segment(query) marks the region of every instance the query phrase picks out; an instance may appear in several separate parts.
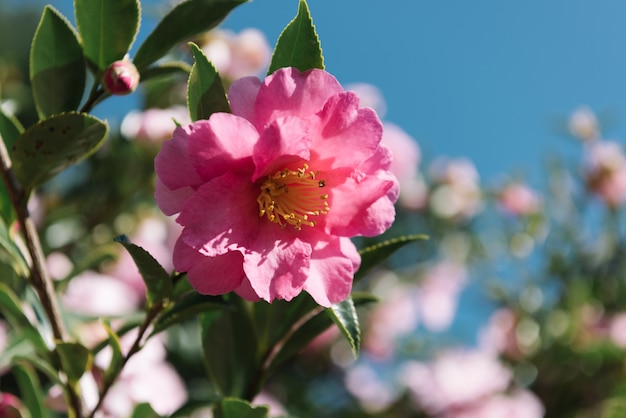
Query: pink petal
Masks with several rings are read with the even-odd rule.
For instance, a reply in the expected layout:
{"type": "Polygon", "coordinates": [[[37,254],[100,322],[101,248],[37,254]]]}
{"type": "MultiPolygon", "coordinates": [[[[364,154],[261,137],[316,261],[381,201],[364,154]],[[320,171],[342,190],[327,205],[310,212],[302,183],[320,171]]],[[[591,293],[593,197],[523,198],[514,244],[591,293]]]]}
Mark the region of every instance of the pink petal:
{"type": "Polygon", "coordinates": [[[294,68],[281,68],[266,78],[258,93],[256,101],[256,114],[255,125],[260,131],[268,123],[283,116],[293,116],[305,118],[318,112],[331,96],[343,91],[342,87],[334,77],[325,71],[316,69],[300,72],[294,68]]]}
{"type": "Polygon", "coordinates": [[[308,126],[307,122],[299,118],[291,117],[281,117],[271,123],[264,129],[258,142],[254,148],[254,161],[256,168],[253,178],[254,181],[263,175],[267,175],[283,169],[297,161],[308,160],[310,156],[309,149],[311,145],[311,139],[308,134],[308,126]]]}
{"type": "Polygon", "coordinates": [[[185,244],[183,240],[179,239],[175,244],[173,256],[176,270],[182,272],[187,272],[187,276],[190,283],[199,293],[211,295],[218,295],[227,293],[236,289],[240,286],[245,277],[243,270],[243,255],[237,251],[228,252],[222,255],[214,256],[206,256],[185,244]]]}
{"type": "Polygon", "coordinates": [[[249,301],[253,302],[257,302],[262,300],[256,293],[252,287],[249,280],[246,277],[241,283],[239,287],[233,291],[243,298],[249,301]]]}
{"type": "Polygon", "coordinates": [[[319,159],[330,161],[330,167],[353,167],[357,166],[372,156],[377,150],[382,137],[383,127],[375,112],[369,108],[359,109],[359,99],[353,92],[344,92],[331,97],[319,113],[319,131],[314,136],[314,142],[312,148],[319,159]]]}
{"type": "Polygon", "coordinates": [[[256,236],[259,223],[264,219],[259,217],[259,208],[256,199],[259,192],[247,177],[229,172],[221,176],[213,179],[198,189],[195,194],[186,201],[178,218],[177,222],[184,226],[181,236],[186,245],[198,249],[202,248],[203,253],[210,256],[222,254],[230,250],[246,247],[256,236]]]}
{"type": "Polygon", "coordinates": [[[305,284],[304,288],[314,299],[320,305],[327,307],[346,299],[351,291],[354,274],[360,265],[361,259],[353,243],[347,238],[337,238],[330,241],[319,241],[314,248],[311,258],[310,274],[305,284]]]}
{"type": "Polygon", "coordinates": [[[161,179],[157,177],[155,184],[155,198],[156,202],[163,213],[169,216],[180,212],[185,201],[195,192],[191,187],[185,187],[174,190],[171,190],[162,183],[161,179]]]}
{"type": "Polygon", "coordinates": [[[311,245],[298,238],[294,231],[287,229],[283,229],[278,225],[267,221],[262,223],[259,233],[255,241],[247,248],[249,252],[245,254],[244,269],[254,291],[260,297],[269,302],[275,299],[281,299],[290,300],[301,292],[309,272],[309,266],[311,251],[311,245]]]}
{"type": "Polygon", "coordinates": [[[258,93],[261,86],[261,81],[256,77],[244,77],[233,82],[229,89],[228,95],[232,112],[236,115],[243,117],[257,126],[255,123],[256,117],[255,104],[258,93]]]}
{"type": "Polygon", "coordinates": [[[155,159],[155,170],[161,181],[170,191],[189,186],[194,187],[202,183],[191,162],[188,151],[189,131],[182,127],[178,127],[174,132],[172,139],[164,142],[161,149],[155,159]]]}
{"type": "Polygon", "coordinates": [[[228,171],[252,171],[252,162],[251,158],[254,145],[258,140],[258,134],[254,127],[245,119],[228,113],[214,113],[209,120],[198,121],[186,127],[189,137],[189,148],[190,158],[197,172],[203,180],[207,181],[228,171]]]}

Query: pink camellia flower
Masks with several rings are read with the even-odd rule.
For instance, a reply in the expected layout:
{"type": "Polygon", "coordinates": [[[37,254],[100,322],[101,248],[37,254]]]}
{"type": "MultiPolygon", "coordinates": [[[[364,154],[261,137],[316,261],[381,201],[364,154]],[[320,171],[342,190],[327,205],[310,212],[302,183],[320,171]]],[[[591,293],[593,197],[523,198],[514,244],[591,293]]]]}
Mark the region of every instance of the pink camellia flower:
{"type": "Polygon", "coordinates": [[[626,157],[619,143],[609,141],[603,141],[599,142],[595,142],[587,148],[585,174],[588,188],[606,202],[607,205],[614,208],[618,207],[626,201],[626,157]]]}
{"type": "Polygon", "coordinates": [[[111,95],[127,95],[135,91],[139,84],[140,80],[140,76],[139,72],[133,63],[129,60],[124,59],[124,60],[115,61],[105,70],[102,81],[104,87],[111,95]]]}
{"type": "Polygon", "coordinates": [[[531,189],[525,184],[517,182],[513,182],[505,186],[500,192],[498,198],[498,202],[501,208],[506,212],[515,216],[525,216],[537,213],[541,208],[541,200],[535,191],[531,189]]]}
{"type": "Polygon", "coordinates": [[[452,220],[463,220],[470,219],[482,209],[481,194],[479,179],[479,175],[474,165],[471,161],[464,158],[449,160],[445,158],[437,158],[430,168],[430,176],[434,185],[429,197],[429,204],[433,213],[442,218],[452,220]]]}
{"type": "Polygon", "coordinates": [[[392,154],[381,144],[382,126],[373,110],[359,107],[358,96],[344,90],[335,78],[325,71],[315,69],[304,72],[284,67],[261,81],[255,77],[242,78],[233,83],[228,93],[233,114],[215,113],[207,120],[200,120],[175,130],[172,140],[166,141],[156,158],[156,201],[166,215],[178,214],[177,222],[184,227],[173,252],[174,268],[187,273],[189,281],[200,293],[216,295],[234,291],[248,300],[292,299],[304,289],[321,305],[327,306],[345,299],[351,290],[352,278],[360,263],[360,257],[349,237],[360,235],[371,236],[383,233],[395,218],[394,204],[398,196],[398,181],[388,170],[392,154]]]}

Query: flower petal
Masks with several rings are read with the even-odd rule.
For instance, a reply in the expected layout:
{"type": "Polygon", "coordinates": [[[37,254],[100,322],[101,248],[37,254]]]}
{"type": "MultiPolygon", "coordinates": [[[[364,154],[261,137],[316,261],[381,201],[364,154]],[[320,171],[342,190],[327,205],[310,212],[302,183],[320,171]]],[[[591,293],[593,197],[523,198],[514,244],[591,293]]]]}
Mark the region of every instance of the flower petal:
{"type": "Polygon", "coordinates": [[[327,307],[346,299],[351,291],[354,274],[360,266],[361,258],[353,243],[347,238],[336,238],[329,241],[318,241],[313,250],[310,267],[310,273],[303,289],[308,292],[318,304],[327,307]]]}
{"type": "Polygon", "coordinates": [[[189,132],[184,127],[179,127],[175,129],[172,139],[164,142],[161,149],[155,159],[155,170],[161,181],[168,189],[173,190],[189,186],[194,187],[199,185],[203,182],[194,168],[190,159],[188,150],[189,132]]]}
{"type": "Polygon", "coordinates": [[[258,93],[262,83],[257,77],[244,77],[233,82],[228,91],[228,97],[233,114],[243,117],[257,126],[255,123],[256,115],[255,104],[258,93]]]}
{"type": "Polygon", "coordinates": [[[262,220],[259,216],[259,210],[256,198],[259,192],[247,177],[229,172],[208,182],[198,189],[195,194],[186,201],[176,222],[184,226],[181,236],[185,243],[192,248],[203,249],[203,253],[210,256],[223,254],[229,250],[246,247],[256,236],[259,224],[262,220]]]}
{"type": "Polygon", "coordinates": [[[294,68],[281,68],[266,78],[258,93],[256,101],[256,117],[253,122],[259,131],[268,123],[282,116],[293,116],[305,118],[318,112],[332,95],[344,91],[337,80],[331,75],[323,70],[315,69],[301,72],[294,68]]]}
{"type": "Polygon", "coordinates": [[[182,272],[187,272],[187,276],[190,283],[199,293],[211,295],[217,295],[224,294],[239,288],[245,277],[243,270],[243,255],[237,251],[231,251],[222,255],[214,256],[207,256],[201,253],[197,250],[185,244],[183,240],[179,239],[175,244],[173,256],[176,270],[182,272]]]}
{"type": "Polygon", "coordinates": [[[298,238],[291,230],[283,229],[279,226],[268,221],[263,222],[256,240],[247,247],[248,251],[245,255],[244,270],[255,293],[265,300],[270,302],[275,299],[281,299],[290,300],[301,292],[309,272],[309,266],[311,251],[311,245],[298,238]]]}
{"type": "Polygon", "coordinates": [[[201,120],[186,127],[189,137],[189,148],[190,158],[197,172],[205,182],[228,171],[252,171],[252,152],[254,145],[258,140],[258,132],[248,121],[240,117],[226,113],[213,113],[209,120],[201,120]]]}
{"type": "Polygon", "coordinates": [[[174,190],[170,189],[162,183],[161,179],[157,176],[155,183],[155,201],[164,214],[168,215],[173,215],[180,212],[184,203],[195,191],[190,187],[185,187],[174,190]]]}

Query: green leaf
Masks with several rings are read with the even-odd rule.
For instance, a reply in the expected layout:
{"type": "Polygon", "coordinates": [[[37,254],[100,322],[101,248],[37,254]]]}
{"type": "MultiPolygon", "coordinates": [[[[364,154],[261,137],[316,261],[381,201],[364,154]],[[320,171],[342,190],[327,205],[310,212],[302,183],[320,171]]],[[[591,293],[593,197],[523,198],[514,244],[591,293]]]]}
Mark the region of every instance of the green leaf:
{"type": "Polygon", "coordinates": [[[156,334],[171,326],[192,318],[196,317],[200,314],[214,310],[232,309],[232,306],[221,297],[215,296],[202,295],[194,291],[186,295],[182,298],[178,300],[165,311],[161,314],[155,323],[153,328],[152,335],[156,334]]]}
{"type": "Polygon", "coordinates": [[[178,61],[173,61],[160,64],[143,70],[140,74],[140,80],[144,82],[151,79],[162,77],[167,77],[179,74],[183,74],[188,77],[192,67],[186,63],[178,61]]]}
{"type": "Polygon", "coordinates": [[[82,376],[85,372],[90,370],[93,362],[93,357],[89,349],[76,342],[59,342],[56,346],[56,351],[59,357],[62,369],[71,383],[76,383],[82,376]]]}
{"type": "Polygon", "coordinates": [[[420,234],[416,235],[409,235],[391,239],[365,248],[359,251],[362,261],[359,269],[355,274],[354,282],[358,282],[360,280],[375,267],[381,263],[394,253],[394,252],[408,244],[420,240],[425,240],[429,238],[425,235],[420,234]]]}
{"type": "Polygon", "coordinates": [[[154,410],[149,403],[139,403],[135,408],[130,418],[160,418],[161,416],[156,412],[154,410]]]}
{"type": "Polygon", "coordinates": [[[335,322],[350,345],[354,356],[358,357],[360,349],[361,336],[358,318],[352,297],[349,297],[342,302],[333,305],[326,310],[334,322],[335,322]]]}
{"type": "Polygon", "coordinates": [[[153,306],[164,301],[171,296],[173,286],[171,277],[153,256],[149,254],[146,250],[141,247],[131,243],[126,236],[123,235],[114,239],[115,241],[123,245],[130,254],[138,268],[147,288],[147,297],[148,307],[153,306]]]}
{"type": "Polygon", "coordinates": [[[33,326],[24,314],[20,301],[13,291],[4,284],[0,282],[0,312],[14,328],[18,329],[33,345],[39,354],[45,358],[47,357],[48,349],[43,338],[35,326],[33,326]]]}
{"type": "Polygon", "coordinates": [[[324,62],[320,42],[311,18],[307,4],[305,0],[300,0],[298,12],[294,19],[284,28],[278,39],[271,61],[268,72],[269,75],[280,68],[287,67],[294,67],[301,71],[305,71],[313,68],[324,69],[324,62]]]}
{"type": "Polygon", "coordinates": [[[5,113],[0,110],[0,135],[7,149],[7,150],[11,150],[15,142],[24,131],[23,127],[19,120],[13,116],[6,115],[5,113]]]}
{"type": "Polygon", "coordinates": [[[78,109],[84,92],[86,73],[85,64],[81,47],[74,30],[65,17],[52,7],[46,6],[34,36],[30,53],[30,77],[34,99],[39,116],[43,119],[51,115],[78,109]]]}
{"type": "Polygon", "coordinates": [[[20,250],[14,242],[14,240],[10,237],[7,225],[4,221],[0,219],[0,261],[10,266],[14,270],[16,274],[24,278],[28,277],[29,273],[29,267],[20,250]]]}
{"type": "Polygon", "coordinates": [[[110,346],[112,351],[112,357],[108,367],[105,372],[104,381],[108,383],[112,381],[117,375],[119,370],[122,365],[124,357],[122,351],[120,339],[118,335],[111,327],[109,323],[105,322],[103,324],[107,332],[108,336],[108,346],[110,346]]]}
{"type": "Polygon", "coordinates": [[[229,104],[220,76],[204,54],[196,44],[190,42],[189,45],[192,51],[195,61],[190,74],[188,82],[187,95],[188,107],[190,112],[191,120],[195,121],[199,119],[208,119],[212,113],[219,112],[231,112],[229,104]]]}
{"type": "Polygon", "coordinates": [[[81,37],[85,57],[100,70],[102,71],[115,61],[123,59],[129,50],[135,38],[138,29],[140,14],[140,6],[138,0],[75,0],[75,8],[76,22],[81,37]]]}
{"type": "Polygon", "coordinates": [[[233,8],[248,1],[246,0],[186,0],[178,5],[166,15],[138,49],[133,61],[137,68],[141,71],[157,60],[164,56],[169,50],[178,44],[196,35],[209,30],[213,28],[223,20],[233,8]]]}
{"type": "Polygon", "coordinates": [[[73,112],[53,116],[34,125],[27,129],[15,143],[13,151],[13,162],[16,175],[21,184],[25,189],[29,190],[41,184],[59,172],[92,154],[103,143],[108,131],[106,123],[90,115],[73,112]]]}
{"type": "Polygon", "coordinates": [[[18,384],[20,391],[20,397],[29,411],[32,417],[50,417],[49,409],[45,407],[43,396],[44,391],[43,391],[37,375],[34,369],[29,364],[23,363],[15,366],[12,370],[18,384]]]}
{"type": "Polygon", "coordinates": [[[269,408],[265,406],[258,406],[256,407],[241,399],[229,398],[221,400],[220,406],[221,414],[217,415],[223,418],[269,418],[269,408]]]}
{"type": "Polygon", "coordinates": [[[202,332],[202,341],[205,364],[212,383],[222,396],[244,397],[248,393],[257,369],[257,344],[249,315],[243,302],[234,295],[228,295],[237,301],[236,310],[232,311],[219,310],[203,314],[200,317],[202,332]]]}

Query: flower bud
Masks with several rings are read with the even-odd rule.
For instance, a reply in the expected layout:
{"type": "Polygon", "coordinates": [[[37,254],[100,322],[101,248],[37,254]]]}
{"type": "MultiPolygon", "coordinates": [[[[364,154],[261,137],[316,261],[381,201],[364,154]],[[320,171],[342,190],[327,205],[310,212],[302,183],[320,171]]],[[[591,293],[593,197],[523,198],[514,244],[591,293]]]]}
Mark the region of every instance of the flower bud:
{"type": "Polygon", "coordinates": [[[26,416],[23,405],[19,399],[15,396],[9,393],[0,393],[0,417],[5,418],[20,418],[26,416]]]}
{"type": "Polygon", "coordinates": [[[105,70],[103,78],[103,85],[108,92],[113,95],[126,95],[132,93],[138,86],[140,78],[139,72],[133,63],[128,60],[120,60],[113,63],[105,70]]]}

